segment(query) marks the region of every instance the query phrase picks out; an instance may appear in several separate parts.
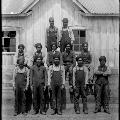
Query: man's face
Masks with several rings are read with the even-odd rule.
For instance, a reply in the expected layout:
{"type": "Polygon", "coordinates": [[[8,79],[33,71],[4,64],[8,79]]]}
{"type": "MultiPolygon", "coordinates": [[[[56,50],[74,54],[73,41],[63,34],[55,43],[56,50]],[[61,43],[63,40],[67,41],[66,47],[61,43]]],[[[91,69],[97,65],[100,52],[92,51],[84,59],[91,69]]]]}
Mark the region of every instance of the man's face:
{"type": "Polygon", "coordinates": [[[66,28],[68,27],[68,22],[63,22],[63,27],[66,28]]]}
{"type": "Polygon", "coordinates": [[[70,51],[70,47],[71,48],[69,44],[66,46],[66,51],[70,51]]]}
{"type": "Polygon", "coordinates": [[[40,66],[42,62],[42,59],[38,58],[37,59],[36,61],[38,66],[40,66]]]}
{"type": "Polygon", "coordinates": [[[19,62],[19,67],[22,68],[24,67],[24,62],[19,62]]]}
{"type": "Polygon", "coordinates": [[[54,21],[55,20],[51,19],[49,21],[51,27],[55,26],[54,25],[54,21]]]}
{"type": "Polygon", "coordinates": [[[54,50],[56,50],[56,46],[54,44],[52,47],[52,50],[56,51],[54,50]]]}
{"type": "Polygon", "coordinates": [[[54,63],[57,67],[60,63],[60,62],[59,58],[55,58],[54,61],[54,63]]]}
{"type": "Polygon", "coordinates": [[[78,61],[78,65],[80,68],[83,64],[83,62],[82,58],[79,58],[78,61]]]}
{"type": "Polygon", "coordinates": [[[41,49],[41,46],[39,46],[35,49],[38,51],[41,51],[42,47],[41,49]]]}
{"type": "Polygon", "coordinates": [[[104,66],[106,62],[104,61],[106,60],[101,60],[100,62],[100,66],[104,66]]]}
{"type": "Polygon", "coordinates": [[[86,51],[88,51],[88,45],[86,44],[85,43],[83,49],[86,51]]]}
{"type": "Polygon", "coordinates": [[[20,53],[23,53],[24,50],[23,47],[20,47],[19,50],[20,53]]]}

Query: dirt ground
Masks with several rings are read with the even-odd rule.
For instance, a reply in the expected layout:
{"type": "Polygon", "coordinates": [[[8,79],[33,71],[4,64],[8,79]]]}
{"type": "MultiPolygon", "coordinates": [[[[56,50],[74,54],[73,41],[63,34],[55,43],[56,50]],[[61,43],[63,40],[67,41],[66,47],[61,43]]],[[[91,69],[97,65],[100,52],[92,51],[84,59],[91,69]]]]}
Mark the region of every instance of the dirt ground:
{"type": "Polygon", "coordinates": [[[64,110],[62,115],[61,116],[59,115],[51,115],[52,111],[50,108],[47,112],[47,115],[43,115],[39,114],[35,115],[32,115],[31,112],[26,115],[28,116],[25,116],[21,114],[17,116],[13,116],[14,112],[14,95],[13,91],[9,90],[4,90],[4,92],[2,92],[2,120],[118,120],[118,104],[110,104],[110,110],[111,114],[107,114],[103,112],[97,113],[98,114],[93,113],[95,106],[95,104],[93,103],[89,103],[88,101],[88,114],[84,115],[82,111],[82,107],[83,107],[81,103],[80,102],[81,114],[77,115],[76,113],[75,115],[73,104],[67,104],[67,106],[66,110],[64,110]]]}

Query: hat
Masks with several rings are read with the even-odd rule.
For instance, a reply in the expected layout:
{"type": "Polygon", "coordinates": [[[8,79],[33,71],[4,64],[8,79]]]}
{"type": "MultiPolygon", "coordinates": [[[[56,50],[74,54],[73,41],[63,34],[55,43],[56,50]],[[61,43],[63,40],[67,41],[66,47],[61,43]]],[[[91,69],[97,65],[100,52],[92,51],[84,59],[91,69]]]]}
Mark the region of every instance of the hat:
{"type": "Polygon", "coordinates": [[[35,45],[36,49],[39,45],[42,49],[42,44],[40,43],[36,43],[35,45]]]}
{"type": "Polygon", "coordinates": [[[76,58],[76,61],[80,60],[79,59],[80,57],[83,61],[83,57],[80,53],[76,58]]]}
{"type": "Polygon", "coordinates": [[[19,50],[20,48],[21,46],[24,50],[25,46],[23,44],[19,44],[18,47],[19,50]]]}
{"type": "Polygon", "coordinates": [[[64,22],[68,22],[68,18],[63,18],[62,22],[63,21],[64,22]]]}
{"type": "Polygon", "coordinates": [[[51,17],[50,16],[49,21],[54,21],[54,19],[55,18],[51,17]]]}
{"type": "Polygon", "coordinates": [[[103,59],[106,63],[106,57],[104,56],[100,56],[99,61],[101,62],[103,59]]]}

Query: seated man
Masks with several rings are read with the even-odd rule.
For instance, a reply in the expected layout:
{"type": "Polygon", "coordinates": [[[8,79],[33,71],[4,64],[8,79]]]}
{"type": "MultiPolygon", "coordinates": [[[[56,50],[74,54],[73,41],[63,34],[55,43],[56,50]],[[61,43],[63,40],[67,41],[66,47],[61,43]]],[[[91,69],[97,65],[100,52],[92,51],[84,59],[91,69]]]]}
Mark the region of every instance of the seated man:
{"type": "Polygon", "coordinates": [[[45,62],[45,58],[44,60],[45,56],[44,52],[42,52],[42,44],[41,43],[37,43],[36,45],[35,43],[36,51],[37,52],[35,52],[30,60],[30,64],[29,62],[30,66],[37,64],[35,62],[35,56],[37,55],[38,56],[42,56],[43,58],[43,66],[45,62]]]}
{"type": "Polygon", "coordinates": [[[65,67],[65,76],[67,79],[67,73],[69,73],[69,80],[70,90],[69,88],[70,92],[70,99],[73,104],[73,89],[71,88],[73,88],[72,84],[73,80],[73,68],[76,64],[75,57],[75,53],[71,50],[71,46],[72,47],[70,43],[68,43],[68,45],[67,43],[65,47],[66,49],[62,54],[62,60],[63,64],[65,67]]]}
{"type": "Polygon", "coordinates": [[[97,78],[95,82],[95,103],[96,101],[95,113],[99,112],[101,111],[101,107],[102,105],[104,109],[104,113],[105,112],[109,114],[110,113],[109,110],[109,99],[110,93],[109,84],[108,77],[111,73],[111,70],[105,65],[106,61],[106,57],[105,56],[101,56],[99,59],[100,65],[95,71],[95,73],[94,73],[97,78]]]}
{"type": "Polygon", "coordinates": [[[83,49],[81,53],[83,58],[83,62],[84,64],[88,69],[88,83],[86,87],[86,89],[87,95],[92,94],[93,94],[93,67],[91,63],[92,63],[92,57],[90,53],[90,51],[88,51],[88,43],[86,42],[85,41],[82,45],[83,49]]]}

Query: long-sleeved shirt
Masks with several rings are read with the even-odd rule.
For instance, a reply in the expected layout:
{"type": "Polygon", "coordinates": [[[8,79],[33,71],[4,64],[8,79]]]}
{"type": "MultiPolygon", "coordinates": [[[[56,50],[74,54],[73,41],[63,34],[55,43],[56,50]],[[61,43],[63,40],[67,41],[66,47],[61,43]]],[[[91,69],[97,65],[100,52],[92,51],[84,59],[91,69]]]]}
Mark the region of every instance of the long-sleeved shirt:
{"type": "Polygon", "coordinates": [[[62,32],[68,30],[69,34],[70,39],[71,37],[71,42],[72,44],[75,39],[74,36],[72,29],[71,30],[68,26],[67,28],[62,28],[62,30],[60,30],[60,34],[59,41],[60,42],[62,36],[62,32]]]}
{"type": "Polygon", "coordinates": [[[30,85],[33,86],[31,85],[35,86],[39,84],[40,83],[45,83],[43,84],[47,85],[47,71],[45,67],[43,66],[37,67],[39,66],[35,65],[31,67],[30,72],[30,85]]]}
{"type": "Polygon", "coordinates": [[[61,75],[62,73],[61,77],[62,75],[62,81],[63,83],[61,84],[65,84],[65,71],[64,66],[59,66],[61,65],[57,66],[55,66],[54,64],[50,66],[48,72],[48,85],[50,85],[51,81],[51,79],[53,71],[60,71],[61,69],[61,75]]]}
{"type": "Polygon", "coordinates": [[[62,61],[63,63],[61,64],[64,64],[68,62],[71,62],[73,64],[73,68],[76,64],[75,53],[72,51],[71,50],[68,54],[65,50],[62,54],[62,61]]]}
{"type": "Polygon", "coordinates": [[[74,67],[73,70],[73,86],[75,86],[75,74],[77,70],[84,70],[85,74],[85,84],[88,84],[88,70],[86,66],[79,67],[78,65],[74,67]]]}
{"type": "Polygon", "coordinates": [[[20,69],[18,65],[17,68],[16,66],[13,72],[13,85],[15,85],[15,78],[18,72],[19,73],[26,73],[27,77],[27,87],[29,84],[29,69],[27,67],[23,67],[23,69],[20,69]]]}
{"type": "Polygon", "coordinates": [[[49,36],[49,31],[56,31],[56,32],[57,36],[56,34],[57,38],[57,44],[59,41],[59,35],[58,28],[54,26],[52,29],[50,26],[46,29],[45,42],[45,46],[47,46],[47,36],[49,36]]]}

